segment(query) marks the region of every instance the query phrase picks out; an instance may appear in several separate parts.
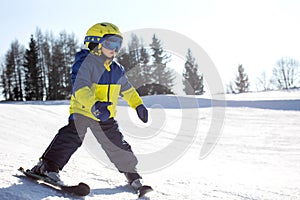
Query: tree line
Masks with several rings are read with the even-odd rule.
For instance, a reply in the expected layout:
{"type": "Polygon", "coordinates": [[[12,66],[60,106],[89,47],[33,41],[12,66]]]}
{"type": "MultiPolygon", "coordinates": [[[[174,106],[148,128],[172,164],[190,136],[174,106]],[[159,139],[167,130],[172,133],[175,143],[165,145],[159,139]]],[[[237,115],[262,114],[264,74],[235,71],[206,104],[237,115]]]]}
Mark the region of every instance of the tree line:
{"type": "MultiPolygon", "coordinates": [[[[44,33],[37,27],[35,34],[30,37],[27,49],[17,40],[13,41],[5,55],[4,61],[1,65],[0,78],[1,76],[0,85],[4,99],[8,101],[41,100],[58,100],[69,99],[71,94],[71,70],[75,55],[83,46],[79,44],[74,34],[69,34],[64,31],[60,32],[58,36],[54,36],[51,32],[44,33]]],[[[161,41],[154,33],[149,44],[145,44],[143,39],[134,34],[132,34],[128,44],[123,46],[116,58],[117,61],[124,66],[127,75],[130,81],[137,90],[141,96],[147,95],[164,94],[174,94],[173,90],[175,82],[176,74],[173,69],[177,66],[170,66],[171,56],[164,48],[161,41]]],[[[272,77],[268,79],[264,71],[257,79],[256,83],[258,90],[287,89],[299,87],[300,83],[300,66],[298,61],[293,58],[285,57],[277,61],[273,69],[272,77]]],[[[187,49],[182,75],[183,91],[189,95],[200,95],[204,93],[204,79],[203,74],[199,71],[199,67],[191,49],[187,49]]],[[[244,66],[240,64],[237,70],[237,74],[233,80],[227,87],[227,93],[241,93],[248,92],[250,88],[250,82],[244,66]]]]}
{"type": "MultiPolygon", "coordinates": [[[[300,87],[300,63],[295,59],[291,57],[283,57],[277,61],[272,71],[272,75],[268,78],[266,72],[262,72],[260,76],[256,79],[256,87],[258,91],[279,90],[286,90],[300,87]]],[[[250,83],[249,78],[242,64],[238,66],[237,74],[235,78],[227,87],[227,93],[244,93],[249,91],[250,87],[250,83]]]]}
{"type": "MultiPolygon", "coordinates": [[[[173,88],[176,75],[174,71],[175,66],[166,66],[171,60],[171,55],[163,48],[162,41],[158,39],[154,33],[151,42],[148,46],[143,43],[143,38],[138,38],[138,36],[132,33],[130,41],[127,47],[122,48],[116,60],[125,67],[127,75],[130,81],[137,90],[141,96],[147,95],[164,94],[173,94],[172,88],[173,88]]],[[[186,94],[191,95],[193,94],[200,95],[204,93],[204,89],[203,76],[199,69],[198,65],[193,57],[191,49],[188,49],[184,66],[184,69],[182,73],[184,89],[183,89],[186,94]]]]}
{"type": "MultiPolygon", "coordinates": [[[[4,63],[1,63],[1,86],[4,99],[8,101],[41,100],[58,100],[69,99],[71,94],[71,70],[76,52],[83,46],[78,44],[74,34],[69,34],[64,31],[60,32],[58,36],[54,36],[51,32],[44,33],[37,27],[35,34],[31,36],[26,49],[18,40],[12,42],[9,49],[6,53],[4,63]]],[[[129,44],[121,49],[116,59],[121,64],[124,66],[130,81],[137,89],[141,95],[164,94],[173,94],[172,88],[174,87],[175,74],[173,68],[167,65],[171,60],[171,56],[163,47],[162,43],[154,33],[151,43],[147,45],[143,43],[143,39],[132,33],[129,44]]],[[[204,94],[203,76],[200,72],[190,49],[188,49],[183,74],[184,91],[188,94],[204,94]]]]}
{"type": "Polygon", "coordinates": [[[60,32],[58,37],[54,37],[52,33],[43,34],[41,30],[37,29],[35,33],[35,36],[31,35],[28,48],[26,48],[16,40],[12,42],[10,47],[5,56],[5,60],[3,64],[1,64],[1,81],[2,93],[5,100],[12,101],[35,100],[50,100],[65,99],[70,97],[71,86],[70,71],[74,58],[75,53],[79,48],[77,40],[75,38],[74,34],[68,34],[64,31],[60,32]]]}
{"type": "MultiPolygon", "coordinates": [[[[30,37],[27,49],[16,40],[12,42],[9,49],[5,55],[5,60],[1,63],[0,74],[0,86],[4,99],[8,101],[53,100],[58,100],[69,99],[71,94],[71,70],[75,54],[83,46],[78,44],[74,34],[69,34],[64,31],[60,32],[58,36],[54,36],[51,32],[44,33],[37,27],[35,34],[30,37]]],[[[162,42],[154,33],[150,44],[144,44],[143,39],[132,33],[129,43],[121,49],[116,59],[119,63],[123,65],[130,81],[137,90],[141,96],[147,95],[164,94],[174,94],[173,89],[175,82],[176,74],[174,71],[175,66],[166,66],[171,60],[171,56],[163,47],[162,42]]],[[[288,89],[299,87],[300,83],[300,66],[298,61],[293,58],[285,57],[277,61],[272,73],[272,77],[268,79],[264,71],[259,78],[258,76],[256,83],[258,90],[288,89]]],[[[181,75],[184,87],[183,91],[189,95],[193,94],[200,95],[204,93],[204,78],[194,57],[191,49],[187,49],[187,53],[185,58],[184,69],[181,75]]],[[[243,65],[241,63],[237,69],[237,74],[227,87],[227,93],[242,93],[250,91],[250,81],[243,65]]]]}

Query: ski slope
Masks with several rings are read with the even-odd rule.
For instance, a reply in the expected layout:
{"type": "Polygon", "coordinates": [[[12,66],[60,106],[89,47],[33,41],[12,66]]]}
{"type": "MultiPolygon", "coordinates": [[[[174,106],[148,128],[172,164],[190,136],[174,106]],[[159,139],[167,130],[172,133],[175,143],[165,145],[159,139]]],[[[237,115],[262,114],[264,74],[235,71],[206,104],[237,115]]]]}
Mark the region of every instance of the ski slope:
{"type": "MultiPolygon", "coordinates": [[[[150,121],[146,124],[141,123],[134,112],[123,101],[119,102],[117,119],[126,140],[131,144],[140,161],[139,168],[146,184],[150,184],[156,190],[143,199],[150,200],[171,200],[228,199],[232,200],[257,199],[281,200],[286,199],[300,199],[300,91],[283,92],[274,92],[252,93],[226,96],[226,105],[224,117],[217,122],[222,122],[222,132],[213,134],[216,145],[203,157],[200,153],[204,146],[211,127],[215,125],[215,118],[222,117],[213,115],[213,110],[219,108],[213,107],[209,96],[192,97],[188,96],[152,96],[143,98],[150,112],[150,121]]],[[[83,198],[76,198],[34,183],[19,177],[18,167],[31,168],[36,162],[57,132],[59,128],[67,124],[68,112],[68,101],[0,103],[0,161],[0,200],[57,200],[76,199],[97,200],[101,199],[110,200],[137,200],[137,195],[133,194],[127,185],[122,174],[113,169],[88,132],[85,143],[73,156],[61,173],[61,178],[67,183],[77,183],[83,181],[90,185],[91,193],[83,198]]]]}

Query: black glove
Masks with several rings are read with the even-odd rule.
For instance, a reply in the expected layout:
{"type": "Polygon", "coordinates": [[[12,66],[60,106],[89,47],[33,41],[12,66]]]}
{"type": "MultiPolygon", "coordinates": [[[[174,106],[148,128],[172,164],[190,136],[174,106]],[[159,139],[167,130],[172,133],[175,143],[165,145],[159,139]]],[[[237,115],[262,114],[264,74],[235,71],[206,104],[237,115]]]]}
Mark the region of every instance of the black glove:
{"type": "Polygon", "coordinates": [[[145,123],[148,121],[148,111],[144,105],[142,104],[137,107],[136,108],[137,114],[140,119],[145,123]]]}
{"type": "Polygon", "coordinates": [[[92,107],[91,111],[93,115],[101,121],[105,121],[109,119],[110,115],[110,112],[107,107],[113,103],[109,102],[103,102],[97,101],[92,107]]]}

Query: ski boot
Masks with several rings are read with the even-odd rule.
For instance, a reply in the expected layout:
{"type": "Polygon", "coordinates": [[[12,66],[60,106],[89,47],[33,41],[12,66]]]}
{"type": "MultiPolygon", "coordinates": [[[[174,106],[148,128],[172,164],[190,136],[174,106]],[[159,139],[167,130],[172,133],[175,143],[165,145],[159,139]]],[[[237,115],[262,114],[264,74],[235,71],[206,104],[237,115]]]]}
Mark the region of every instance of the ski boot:
{"type": "Polygon", "coordinates": [[[54,163],[50,161],[45,161],[47,160],[40,159],[38,163],[31,169],[31,173],[32,171],[33,173],[47,177],[52,180],[59,183],[63,184],[63,183],[60,178],[59,173],[59,167],[54,163]]]}
{"type": "Polygon", "coordinates": [[[138,190],[142,185],[141,181],[142,177],[137,173],[131,173],[128,172],[124,173],[127,180],[130,186],[132,186],[134,190],[138,190]]]}
{"type": "Polygon", "coordinates": [[[147,185],[143,185],[141,181],[142,177],[137,173],[125,173],[127,180],[131,187],[135,190],[139,197],[141,197],[145,196],[146,193],[153,191],[152,187],[147,185]]]}

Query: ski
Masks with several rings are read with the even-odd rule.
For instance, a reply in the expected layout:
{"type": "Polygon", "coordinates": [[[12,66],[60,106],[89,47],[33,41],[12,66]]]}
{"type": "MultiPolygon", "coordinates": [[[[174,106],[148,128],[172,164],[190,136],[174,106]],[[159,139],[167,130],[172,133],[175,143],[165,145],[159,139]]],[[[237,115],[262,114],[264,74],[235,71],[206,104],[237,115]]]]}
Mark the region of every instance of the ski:
{"type": "Polygon", "coordinates": [[[51,179],[47,177],[39,175],[34,173],[30,170],[28,169],[26,170],[22,167],[21,167],[17,170],[21,172],[26,176],[34,180],[39,183],[41,183],[45,185],[62,191],[73,195],[80,196],[85,196],[89,194],[90,192],[90,188],[87,184],[83,183],[82,182],[77,185],[65,185],[65,184],[54,181],[51,179]]]}

